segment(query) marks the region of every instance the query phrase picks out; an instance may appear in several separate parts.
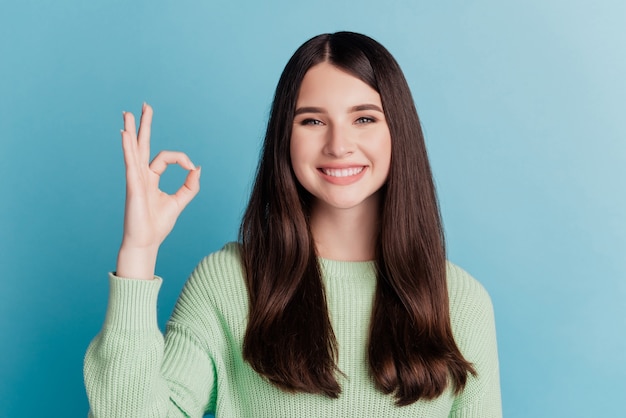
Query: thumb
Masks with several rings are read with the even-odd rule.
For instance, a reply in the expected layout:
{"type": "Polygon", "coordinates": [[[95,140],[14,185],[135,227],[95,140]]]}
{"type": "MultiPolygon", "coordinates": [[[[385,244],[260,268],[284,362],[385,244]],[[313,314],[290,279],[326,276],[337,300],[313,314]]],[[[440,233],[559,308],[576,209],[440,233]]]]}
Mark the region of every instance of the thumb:
{"type": "Polygon", "coordinates": [[[201,167],[197,167],[196,169],[190,170],[186,178],[185,183],[181,187],[174,195],[175,198],[181,210],[185,208],[197,194],[200,189],[200,183],[201,167]]]}

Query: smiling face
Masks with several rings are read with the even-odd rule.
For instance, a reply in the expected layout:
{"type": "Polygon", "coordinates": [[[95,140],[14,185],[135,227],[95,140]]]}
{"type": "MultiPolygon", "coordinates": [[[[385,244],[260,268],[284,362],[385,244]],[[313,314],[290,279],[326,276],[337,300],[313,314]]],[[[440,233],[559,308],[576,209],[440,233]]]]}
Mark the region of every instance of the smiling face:
{"type": "Polygon", "coordinates": [[[291,161],[294,172],[301,185],[316,198],[315,203],[339,209],[349,209],[365,205],[376,210],[377,193],[385,182],[389,172],[391,156],[391,138],[383,110],[380,95],[366,83],[327,62],[313,66],[306,74],[301,85],[297,101],[290,146],[291,161]]]}

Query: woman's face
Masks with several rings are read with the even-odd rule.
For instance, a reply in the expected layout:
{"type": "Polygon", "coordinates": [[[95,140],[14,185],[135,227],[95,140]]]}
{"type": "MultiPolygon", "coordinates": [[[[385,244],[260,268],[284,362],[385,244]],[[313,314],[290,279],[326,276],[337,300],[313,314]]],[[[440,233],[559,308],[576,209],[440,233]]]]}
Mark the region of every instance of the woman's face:
{"type": "Polygon", "coordinates": [[[323,204],[340,209],[349,209],[373,202],[388,176],[391,157],[391,138],[379,94],[364,82],[328,63],[324,62],[311,68],[304,77],[297,101],[290,146],[291,162],[296,176],[301,185],[316,198],[316,204],[323,204]]]}

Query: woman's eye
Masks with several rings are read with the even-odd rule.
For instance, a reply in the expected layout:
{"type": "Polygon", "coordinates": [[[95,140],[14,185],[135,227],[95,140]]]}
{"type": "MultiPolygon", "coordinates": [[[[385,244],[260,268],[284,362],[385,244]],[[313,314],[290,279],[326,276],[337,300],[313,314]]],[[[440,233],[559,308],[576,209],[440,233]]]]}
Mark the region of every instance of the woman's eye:
{"type": "Polygon", "coordinates": [[[305,119],[301,121],[301,125],[321,125],[322,123],[321,121],[314,119],[305,119]]]}
{"type": "Polygon", "coordinates": [[[364,124],[376,122],[374,121],[376,120],[370,117],[359,117],[356,121],[357,124],[364,124]]]}

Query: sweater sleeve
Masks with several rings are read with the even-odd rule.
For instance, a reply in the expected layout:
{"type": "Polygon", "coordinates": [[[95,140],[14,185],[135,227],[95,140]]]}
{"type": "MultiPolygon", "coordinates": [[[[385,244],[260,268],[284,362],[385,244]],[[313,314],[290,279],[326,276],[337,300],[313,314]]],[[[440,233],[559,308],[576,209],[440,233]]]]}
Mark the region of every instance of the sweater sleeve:
{"type": "Polygon", "coordinates": [[[214,379],[214,368],[211,360],[192,331],[182,324],[169,324],[165,340],[159,329],[156,317],[156,301],[162,281],[158,276],[153,280],[122,279],[111,274],[109,303],[103,328],[90,344],[85,357],[84,370],[85,384],[91,408],[89,416],[94,418],[117,417],[201,417],[209,402],[214,379]]]}
{"type": "Polygon", "coordinates": [[[448,271],[451,314],[451,321],[456,342],[465,358],[472,363],[477,373],[475,376],[469,375],[465,388],[455,399],[449,418],[502,418],[499,367],[494,314],[491,300],[487,292],[481,284],[459,267],[450,264],[448,271]]]}

